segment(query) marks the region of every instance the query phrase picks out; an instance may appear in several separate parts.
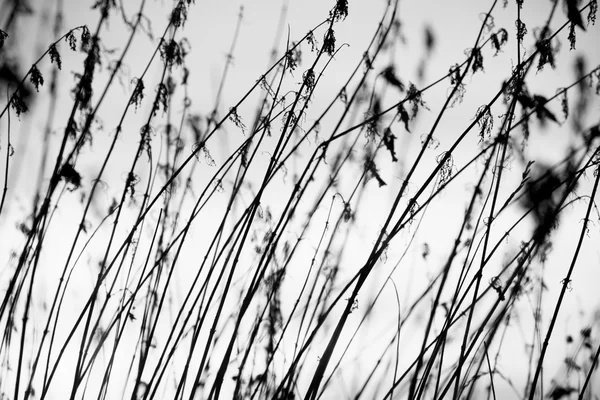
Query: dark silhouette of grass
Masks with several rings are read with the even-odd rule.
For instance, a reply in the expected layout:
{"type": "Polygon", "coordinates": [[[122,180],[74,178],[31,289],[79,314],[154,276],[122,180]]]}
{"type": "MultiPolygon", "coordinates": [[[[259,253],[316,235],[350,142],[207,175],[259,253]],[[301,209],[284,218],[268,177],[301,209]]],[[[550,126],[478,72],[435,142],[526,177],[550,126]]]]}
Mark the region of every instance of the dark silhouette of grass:
{"type": "Polygon", "coordinates": [[[574,314],[566,299],[590,290],[574,280],[598,238],[596,196],[600,179],[597,106],[600,89],[600,65],[588,69],[584,58],[564,55],[577,46],[578,36],[594,34],[597,2],[555,1],[538,10],[548,16],[543,27],[530,27],[521,13],[528,3],[491,0],[469,49],[443,75],[423,84],[438,47],[435,25],[425,27],[424,57],[419,61],[414,84],[404,60],[396,54],[403,46],[402,3],[388,1],[361,59],[343,71],[349,75],[337,81],[336,60],[353,44],[337,34],[352,12],[353,2],[337,0],[323,20],[300,38],[284,30],[287,5],[283,4],[277,37],[286,37],[284,50],[276,39],[266,69],[234,103],[224,94],[243,33],[244,13],[240,10],[211,109],[203,112],[193,102],[198,91],[187,33],[195,4],[190,0],[176,0],[159,36],[153,30],[161,23],[147,18],[148,0],[140,0],[130,18],[131,4],[107,0],[94,2],[98,25],[63,29],[63,1],[56,2],[52,37],[24,75],[13,54],[20,52],[18,21],[36,11],[20,0],[0,3],[9,12],[0,16],[0,84],[7,97],[0,114],[4,167],[0,217],[3,256],[9,257],[1,273],[0,399],[68,398],[191,399],[454,398],[595,399],[599,353],[597,304],[585,304],[586,323],[568,330],[579,330],[579,345],[569,335],[565,341],[556,328],[574,314]],[[23,171],[12,160],[28,160],[14,148],[15,128],[30,121],[42,126],[40,167],[23,171]],[[120,113],[98,122],[133,53],[145,66],[133,73],[120,113]],[[549,161],[538,154],[542,135],[555,131],[570,139],[560,160],[549,161]],[[562,57],[574,61],[575,79],[564,87],[538,87],[535,76],[566,68],[562,57]],[[503,56],[513,64],[493,85],[470,86],[503,56]],[[105,43],[113,24],[122,24],[129,32],[120,49],[110,50],[105,43]],[[33,189],[27,198],[12,196],[10,175],[16,171],[33,189]],[[66,68],[78,70],[69,96],[59,91],[66,68]],[[494,18],[512,9],[514,27],[494,27],[494,18]],[[153,46],[148,53],[138,51],[136,41],[143,35],[153,46]],[[547,357],[563,350],[567,356],[559,367],[547,357]],[[134,115],[139,118],[137,142],[130,142],[134,115]],[[472,91],[485,102],[472,109],[472,91]],[[571,49],[560,49],[559,38],[566,37],[571,49]],[[339,82],[333,93],[320,89],[339,82]],[[452,199],[457,193],[461,203],[458,210],[452,199]],[[551,261],[568,259],[568,267],[551,261]],[[94,174],[85,169],[92,159],[94,174]],[[47,98],[47,113],[39,106],[47,98]],[[446,93],[435,91],[450,83],[446,93]]]}

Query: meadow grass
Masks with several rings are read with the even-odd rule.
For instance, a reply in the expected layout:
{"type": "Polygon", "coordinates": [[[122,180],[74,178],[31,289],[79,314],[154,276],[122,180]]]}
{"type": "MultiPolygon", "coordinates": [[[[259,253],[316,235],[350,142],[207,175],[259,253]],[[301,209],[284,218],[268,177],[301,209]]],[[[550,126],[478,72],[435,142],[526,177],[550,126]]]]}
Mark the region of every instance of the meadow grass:
{"type": "Polygon", "coordinates": [[[545,23],[534,27],[522,14],[529,2],[471,2],[480,25],[465,54],[453,54],[445,73],[427,82],[436,49],[435,25],[426,29],[416,77],[401,54],[411,33],[403,31],[403,1],[387,1],[369,40],[354,64],[335,69],[352,42],[337,33],[352,15],[353,2],[338,0],[308,33],[294,38],[284,22],[288,3],[284,2],[268,68],[247,84],[245,93],[231,103],[225,89],[238,69],[234,58],[244,34],[244,13],[240,10],[214,96],[207,97],[195,75],[202,68],[190,62],[194,50],[188,39],[195,7],[211,7],[188,0],[175,1],[166,19],[149,19],[150,0],[131,3],[102,0],[95,2],[96,26],[62,27],[68,3],[53,2],[51,38],[26,72],[19,75],[15,55],[23,51],[16,23],[29,11],[21,1],[2,2],[0,56],[5,97],[0,113],[3,189],[0,204],[1,290],[0,399],[324,399],[598,398],[599,318],[597,309],[599,211],[595,202],[600,176],[599,118],[600,65],[589,67],[584,56],[569,52],[582,44],[596,61],[593,51],[597,2],[557,1],[535,4],[545,23]],[[37,159],[14,144],[25,130],[34,130],[37,159]],[[115,25],[123,29],[118,50],[108,47],[115,25]],[[567,85],[539,79],[558,70],[562,82],[572,68],[567,85]],[[65,89],[66,68],[76,70],[74,87],[65,89]],[[497,26],[507,14],[513,26],[497,26]],[[140,70],[127,67],[135,59],[140,70]]]}

